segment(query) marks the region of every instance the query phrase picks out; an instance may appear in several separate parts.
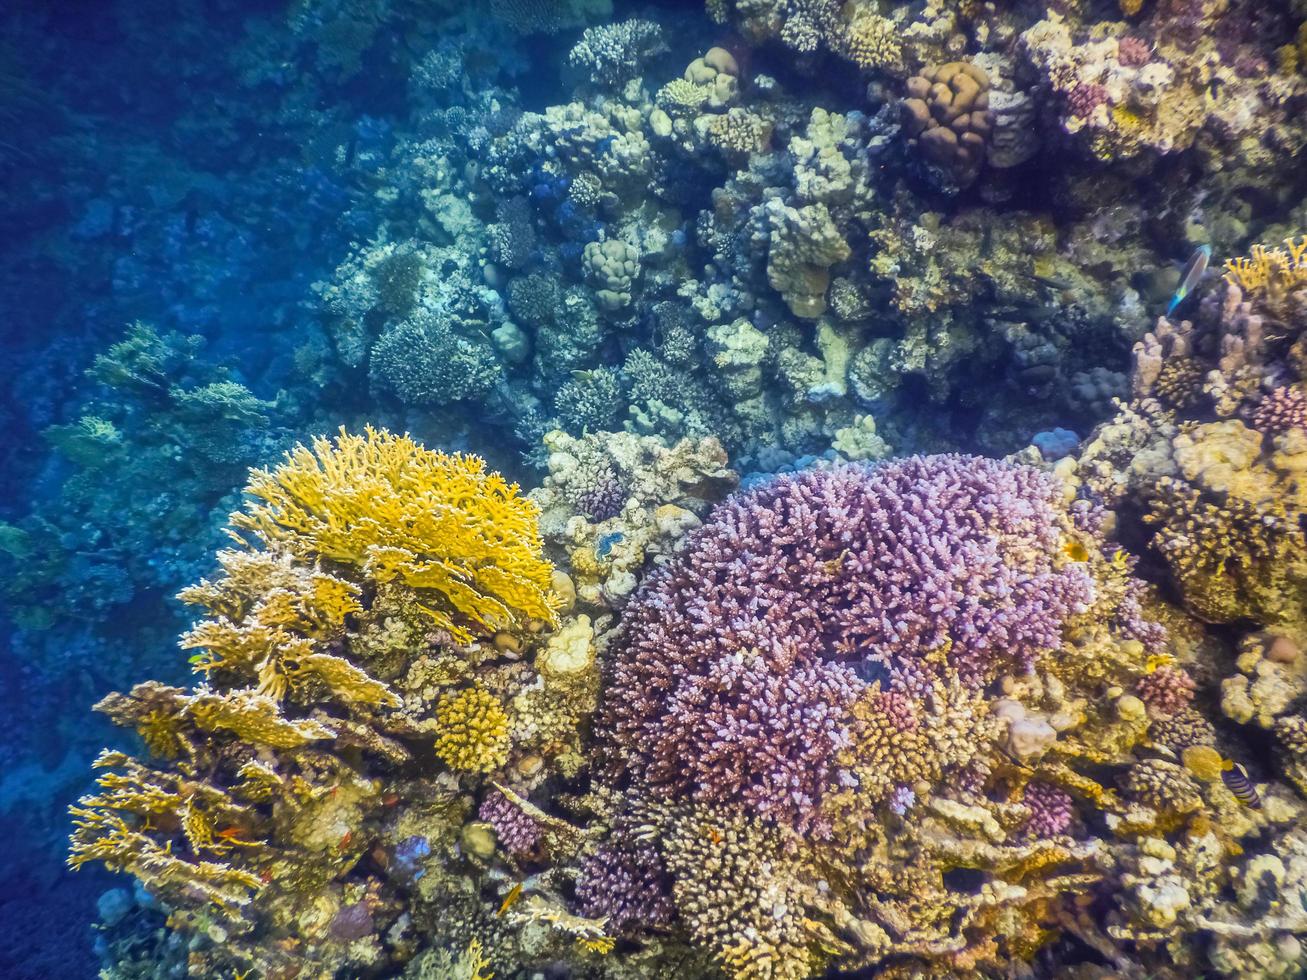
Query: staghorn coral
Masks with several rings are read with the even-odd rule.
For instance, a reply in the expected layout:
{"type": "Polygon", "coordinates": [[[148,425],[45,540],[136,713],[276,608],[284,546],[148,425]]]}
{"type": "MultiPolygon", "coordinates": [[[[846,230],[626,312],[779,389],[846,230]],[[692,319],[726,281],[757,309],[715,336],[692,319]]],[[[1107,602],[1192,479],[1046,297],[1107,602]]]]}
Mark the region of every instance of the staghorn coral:
{"type": "Polygon", "coordinates": [[[541,840],[541,830],[538,824],[510,801],[501,791],[494,790],[486,795],[478,810],[478,818],[493,825],[498,843],[511,853],[518,856],[530,856],[541,840]]]}
{"type": "Polygon", "coordinates": [[[577,899],[583,914],[593,918],[605,917],[615,931],[623,933],[664,926],[671,922],[675,914],[675,908],[668,892],[667,873],[657,850],[647,845],[620,847],[602,846],[581,865],[577,884],[577,899]]]}
{"type": "Polygon", "coordinates": [[[1062,837],[1083,798],[1116,811],[1114,792],[1075,770],[1079,759],[1125,761],[1148,727],[1143,704],[1116,687],[1116,702],[1092,708],[1088,697],[1106,677],[1135,681],[1145,675],[1144,646],[1165,640],[1133,610],[1139,587],[1103,543],[1090,548],[1064,543],[1101,534],[1102,514],[1080,506],[1067,513],[1059,485],[1021,467],[958,457],[925,457],[865,468],[845,467],[775,479],[722,505],[673,560],[652,574],[626,610],[597,724],[610,778],[630,787],[623,810],[639,841],[657,843],[684,928],[732,976],[813,976],[831,959],[843,970],[899,956],[966,969],[986,961],[998,921],[1007,942],[1032,950],[1051,934],[1030,911],[1060,889],[1097,880],[1107,868],[1105,844],[1062,837]],[[948,887],[948,867],[988,868],[989,885],[968,895],[948,887]],[[723,918],[722,908],[742,895],[748,918],[723,918]],[[962,598],[973,593],[1004,597],[981,611],[962,598]],[[769,854],[762,874],[741,860],[749,853],[769,854]],[[971,577],[965,590],[946,598],[943,582],[971,577]],[[1002,673],[1005,696],[994,700],[983,688],[1002,673]],[[956,554],[967,554],[966,571],[946,572],[956,554]]]}

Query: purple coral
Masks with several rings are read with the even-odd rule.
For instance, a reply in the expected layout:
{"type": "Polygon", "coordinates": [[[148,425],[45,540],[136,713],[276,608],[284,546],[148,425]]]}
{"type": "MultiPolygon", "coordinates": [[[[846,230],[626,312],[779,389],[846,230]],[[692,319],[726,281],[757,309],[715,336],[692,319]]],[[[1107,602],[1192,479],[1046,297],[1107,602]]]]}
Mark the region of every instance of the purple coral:
{"type": "Polygon", "coordinates": [[[678,557],[651,575],[630,605],[600,720],[614,765],[665,791],[705,801],[745,803],[756,813],[819,833],[822,795],[843,778],[834,757],[850,741],[849,705],[874,680],[906,691],[946,664],[972,685],[982,685],[1004,669],[1021,669],[1060,643],[1063,622],[1090,602],[1094,586],[1084,566],[1060,561],[1060,488],[1052,478],[1030,468],[961,455],[902,459],[876,468],[848,467],[783,476],[725,501],[690,539],[678,557]]]}
{"type": "Polygon", "coordinates": [[[329,926],[332,937],[343,942],[348,942],[363,939],[372,934],[374,929],[374,923],[371,909],[366,900],[342,907],[333,917],[329,926]]]}
{"type": "Polygon", "coordinates": [[[1120,39],[1118,43],[1118,60],[1121,65],[1127,67],[1141,67],[1152,60],[1152,50],[1149,44],[1142,39],[1134,36],[1127,36],[1120,39]]]}
{"type": "Polygon", "coordinates": [[[627,491],[609,459],[596,453],[582,454],[572,480],[565,487],[565,495],[571,505],[580,513],[595,522],[601,522],[619,514],[627,501],[627,491]]]}
{"type": "Polygon", "coordinates": [[[1068,106],[1072,115],[1082,118],[1088,118],[1098,106],[1105,104],[1108,100],[1108,92],[1104,85],[1096,83],[1080,82],[1068,94],[1068,106]]]}
{"type": "Polygon", "coordinates": [[[806,824],[815,814],[817,801],[830,778],[834,753],[851,743],[846,714],[861,685],[850,667],[828,663],[804,664],[798,648],[785,649],[784,640],[776,644],[775,658],[745,649],[713,660],[702,675],[689,677],[669,695],[657,743],[651,746],[648,775],[653,782],[683,790],[697,789],[696,797],[708,800],[742,800],[759,814],[806,824]],[[685,755],[686,746],[696,746],[692,758],[685,755]]]}
{"type": "Polygon", "coordinates": [[[1064,833],[1071,822],[1074,811],[1073,800],[1065,791],[1051,784],[1040,782],[1032,782],[1026,787],[1022,803],[1030,810],[1031,815],[1024,828],[1029,837],[1040,839],[1052,837],[1064,833]]]}
{"type": "Polygon", "coordinates": [[[521,857],[533,853],[540,839],[541,833],[538,825],[502,793],[493,789],[484,799],[478,811],[478,817],[493,827],[499,842],[510,854],[521,857]]]}
{"type": "Polygon", "coordinates": [[[1141,678],[1137,684],[1138,697],[1145,703],[1153,717],[1164,719],[1170,717],[1188,706],[1194,695],[1195,683],[1188,673],[1183,670],[1167,666],[1162,666],[1141,678]]]}
{"type": "Polygon", "coordinates": [[[591,917],[609,916],[609,925],[619,933],[630,933],[641,929],[665,925],[673,918],[674,908],[670,894],[668,877],[658,853],[648,845],[621,847],[610,844],[601,847],[583,863],[576,887],[577,898],[582,914],[591,917]]]}

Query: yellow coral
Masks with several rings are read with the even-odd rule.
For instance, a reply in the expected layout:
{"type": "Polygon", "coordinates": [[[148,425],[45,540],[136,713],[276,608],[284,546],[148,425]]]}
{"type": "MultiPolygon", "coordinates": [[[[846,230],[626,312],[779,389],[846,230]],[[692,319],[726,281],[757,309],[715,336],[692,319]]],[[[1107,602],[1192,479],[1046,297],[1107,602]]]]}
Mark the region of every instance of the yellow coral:
{"type": "Polygon", "coordinates": [[[131,872],[163,897],[180,891],[213,904],[217,910],[234,917],[249,900],[249,893],[262,887],[262,882],[251,872],[204,860],[188,861],[146,834],[156,822],[178,825],[193,855],[205,849],[221,855],[238,846],[257,849],[263,844],[238,839],[226,829],[250,814],[216,787],[150,769],[119,752],[105,751],[95,760],[94,767],[105,770],[97,781],[98,793],[82,797],[69,811],[75,824],[68,863],[74,870],[91,861],[100,861],[112,870],[131,872]]]}
{"type": "Polygon", "coordinates": [[[1285,240],[1285,248],[1268,249],[1260,245],[1252,246],[1249,257],[1239,257],[1227,261],[1225,267],[1227,281],[1239,287],[1246,293],[1288,290],[1307,284],[1307,235],[1295,241],[1291,238],[1285,240]]]}
{"type": "Polygon", "coordinates": [[[205,580],[179,593],[181,601],[205,607],[211,615],[182,637],[181,648],[205,651],[193,659],[197,670],[207,672],[219,670],[258,674],[260,692],[280,699],[285,695],[287,680],[284,664],[311,655],[315,641],[330,640],[340,636],[347,617],[362,611],[359,586],[329,574],[297,564],[293,556],[281,549],[264,552],[222,551],[217,557],[225,575],[216,582],[205,580]]]}
{"type": "Polygon", "coordinates": [[[710,85],[696,83],[684,78],[677,78],[664,85],[657,93],[655,99],[656,104],[669,114],[676,115],[689,115],[695,113],[708,102],[712,94],[712,89],[710,85]]]}
{"type": "Polygon", "coordinates": [[[474,687],[442,697],[437,714],[440,730],[435,747],[437,756],[452,769],[465,772],[490,772],[501,767],[507,762],[511,741],[508,715],[501,703],[491,694],[479,687],[474,687]]]}
{"type": "Polygon", "coordinates": [[[430,452],[406,437],[368,428],[362,437],[341,431],[334,443],[319,437],[310,449],[299,445],[276,470],[255,470],[246,491],[258,501],[231,517],[233,526],[253,533],[270,548],[281,546],[306,563],[323,560],[354,566],[379,583],[399,581],[418,592],[423,609],[458,642],[470,642],[477,633],[524,629],[529,620],[555,621],[555,601],[549,590],[553,568],[542,557],[536,507],[496,473],[487,473],[480,457],[430,452]]]}
{"type": "Polygon", "coordinates": [[[315,740],[334,738],[332,730],[321,723],[308,719],[291,719],[282,715],[275,699],[250,691],[235,691],[222,694],[201,690],[190,699],[187,712],[199,728],[209,731],[220,730],[230,731],[242,740],[280,748],[294,748],[315,740]]]}
{"type": "Polygon", "coordinates": [[[700,117],[703,122],[703,128],[710,143],[725,153],[745,155],[765,151],[771,138],[772,126],[765,118],[737,106],[722,114],[700,117]]]}

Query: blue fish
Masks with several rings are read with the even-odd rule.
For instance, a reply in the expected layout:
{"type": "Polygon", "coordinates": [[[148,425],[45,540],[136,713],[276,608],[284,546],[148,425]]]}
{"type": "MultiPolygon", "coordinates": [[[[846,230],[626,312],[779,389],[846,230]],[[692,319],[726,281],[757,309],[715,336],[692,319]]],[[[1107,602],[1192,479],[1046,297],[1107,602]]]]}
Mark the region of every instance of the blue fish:
{"type": "Polygon", "coordinates": [[[1212,254],[1212,249],[1210,245],[1205,244],[1196,249],[1186,265],[1182,275],[1180,283],[1165,313],[1169,317],[1186,298],[1201,280],[1206,270],[1212,254]]]}

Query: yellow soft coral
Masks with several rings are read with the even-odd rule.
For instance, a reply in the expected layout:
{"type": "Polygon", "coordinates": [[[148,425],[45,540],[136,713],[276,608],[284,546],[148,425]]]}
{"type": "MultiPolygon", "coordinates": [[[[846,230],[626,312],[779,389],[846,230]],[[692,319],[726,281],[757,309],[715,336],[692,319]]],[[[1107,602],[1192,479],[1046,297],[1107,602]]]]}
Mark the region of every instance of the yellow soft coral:
{"type": "Polygon", "coordinates": [[[254,533],[267,547],[282,546],[305,562],[322,560],[354,566],[379,583],[397,580],[418,592],[423,609],[459,643],[501,630],[522,630],[530,620],[555,622],[555,601],[549,590],[553,569],[542,557],[536,507],[496,473],[487,473],[480,457],[428,451],[407,437],[368,428],[362,437],[341,431],[334,443],[319,437],[310,449],[298,446],[276,470],[254,470],[247,491],[257,502],[232,517],[232,526],[254,533]]]}
{"type": "Polygon", "coordinates": [[[452,769],[465,772],[490,772],[503,766],[507,760],[511,742],[508,713],[495,697],[477,686],[442,697],[437,715],[441,730],[435,746],[436,755],[452,769]]]}

